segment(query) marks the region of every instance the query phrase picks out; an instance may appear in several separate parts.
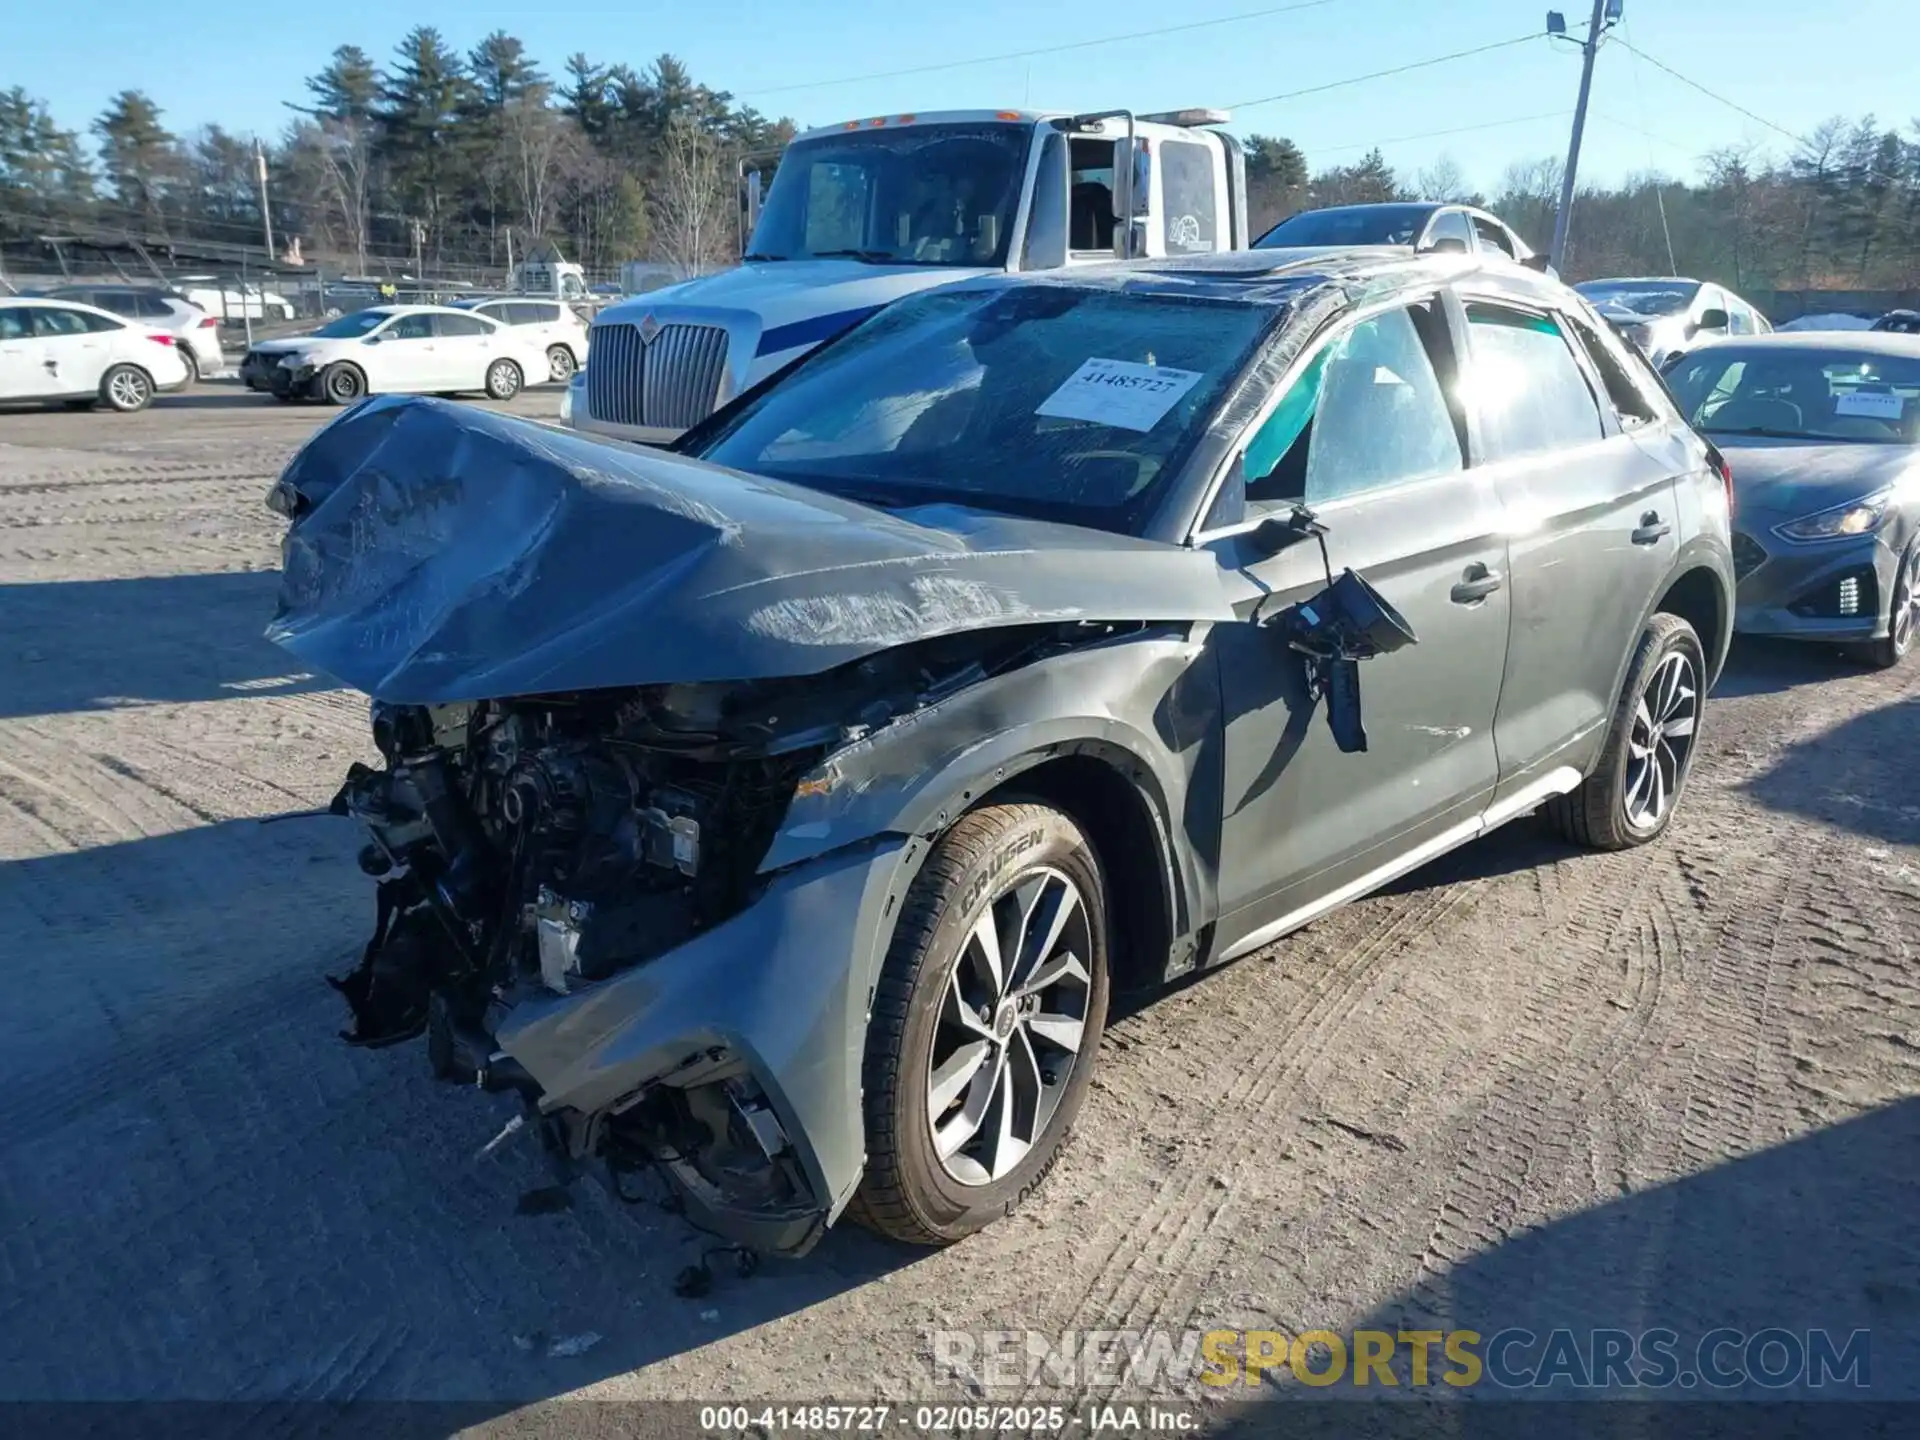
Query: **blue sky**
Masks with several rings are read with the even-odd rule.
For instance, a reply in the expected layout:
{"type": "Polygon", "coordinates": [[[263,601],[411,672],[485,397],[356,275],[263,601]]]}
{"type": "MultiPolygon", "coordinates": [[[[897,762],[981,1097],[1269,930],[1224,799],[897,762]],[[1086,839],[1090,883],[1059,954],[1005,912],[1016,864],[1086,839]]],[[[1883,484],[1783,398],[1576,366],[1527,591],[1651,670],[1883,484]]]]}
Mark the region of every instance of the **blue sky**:
{"type": "MultiPolygon", "coordinates": [[[[696,77],[764,110],[815,125],[878,112],[1022,104],[1075,109],[1237,104],[1541,30],[1547,2],[1561,6],[1577,29],[1590,6],[1580,0],[1323,0],[1304,9],[1233,20],[1289,0],[1107,0],[1102,4],[1036,6],[1029,0],[799,0],[688,4],[514,5],[425,0],[404,7],[368,0],[261,8],[198,0],[126,11],[88,25],[64,6],[22,2],[7,22],[0,87],[18,83],[51,103],[60,122],[80,130],[118,88],[146,88],[178,132],[209,122],[276,134],[303,81],[338,43],[355,42],[382,59],[411,24],[432,23],[463,49],[493,27],[519,35],[551,74],[571,51],[641,65],[664,50],[682,57],[696,77]],[[811,84],[1216,19],[1224,22],[1173,34],[851,83],[811,84]]],[[[1836,112],[1905,125],[1920,115],[1920,0],[1627,0],[1624,35],[1634,46],[1796,135],[1836,112]]],[[[1563,152],[1580,67],[1575,49],[1542,40],[1386,79],[1236,111],[1234,131],[1290,135],[1315,165],[1350,162],[1376,143],[1404,175],[1449,156],[1475,185],[1492,186],[1506,162],[1563,152]]],[[[1707,98],[1616,45],[1601,54],[1583,174],[1609,180],[1650,168],[1691,176],[1702,152],[1731,144],[1789,148],[1783,135],[1707,98]]]]}

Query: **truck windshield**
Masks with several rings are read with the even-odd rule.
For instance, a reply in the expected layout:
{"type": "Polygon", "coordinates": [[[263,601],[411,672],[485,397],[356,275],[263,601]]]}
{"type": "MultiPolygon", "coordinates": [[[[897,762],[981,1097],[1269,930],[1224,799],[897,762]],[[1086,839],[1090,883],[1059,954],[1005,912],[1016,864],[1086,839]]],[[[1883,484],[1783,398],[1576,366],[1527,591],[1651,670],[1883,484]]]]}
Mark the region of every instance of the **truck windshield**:
{"type": "Polygon", "coordinates": [[[1260,237],[1253,248],[1280,248],[1361,245],[1412,245],[1434,212],[1434,206],[1417,204],[1379,204],[1332,208],[1297,213],[1260,237]]]}
{"type": "Polygon", "coordinates": [[[1048,285],[932,291],[900,302],[823,350],[759,396],[694,453],[712,462],[890,507],[952,503],[1136,534],[1277,312],[1273,306],[1195,296],[1048,285]]]}
{"type": "Polygon", "coordinates": [[[1001,268],[1005,263],[1026,169],[1032,127],[1016,123],[953,123],[867,129],[803,141],[789,147],[781,159],[749,247],[748,259],[779,260],[842,257],[877,264],[911,264],[1001,268]]]}
{"type": "Polygon", "coordinates": [[[1671,282],[1622,280],[1587,282],[1574,287],[1598,308],[1619,310],[1647,317],[1655,317],[1679,313],[1692,305],[1700,287],[1697,282],[1671,282]]]}

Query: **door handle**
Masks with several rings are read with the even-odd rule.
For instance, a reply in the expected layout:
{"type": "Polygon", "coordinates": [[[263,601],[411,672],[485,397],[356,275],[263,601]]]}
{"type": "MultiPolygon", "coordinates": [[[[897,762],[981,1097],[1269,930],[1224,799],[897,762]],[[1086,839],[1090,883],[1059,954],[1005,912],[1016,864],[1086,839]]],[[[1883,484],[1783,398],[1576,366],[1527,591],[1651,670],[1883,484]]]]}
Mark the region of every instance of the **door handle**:
{"type": "Polygon", "coordinates": [[[1639,545],[1652,545],[1671,533],[1672,528],[1670,524],[1663,522],[1657,512],[1651,510],[1641,515],[1639,526],[1631,534],[1632,543],[1639,545]]]}
{"type": "Polygon", "coordinates": [[[1449,595],[1455,604],[1471,605],[1478,604],[1502,587],[1503,581],[1499,575],[1493,573],[1482,563],[1476,562],[1467,568],[1460,583],[1454,584],[1449,595]]]}

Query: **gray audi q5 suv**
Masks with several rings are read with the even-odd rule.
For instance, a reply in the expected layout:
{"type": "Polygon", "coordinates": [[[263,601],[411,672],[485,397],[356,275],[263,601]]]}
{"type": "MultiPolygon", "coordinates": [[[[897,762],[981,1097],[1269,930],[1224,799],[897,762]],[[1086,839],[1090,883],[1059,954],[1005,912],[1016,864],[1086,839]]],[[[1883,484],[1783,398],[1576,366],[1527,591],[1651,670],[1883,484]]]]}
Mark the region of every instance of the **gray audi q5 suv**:
{"type": "Polygon", "coordinates": [[[1616,849],[1659,837],[1683,794],[1734,611],[1726,478],[1648,368],[1570,289],[1518,267],[1445,257],[1260,252],[965,282],[899,302],[747,393],[662,451],[632,448],[430,400],[377,399],[328,425],[290,465],[271,501],[290,521],[275,638],[299,659],[369,693],[380,766],[353,766],[334,805],[371,832],[361,862],[378,881],[375,932],[342,989],[356,1045],[424,1041],[438,1073],[513,1095],[564,1176],[592,1161],[667,1176],[703,1223],[771,1251],[801,1252],[844,1212],[908,1241],[951,1242],[1011,1209],[1045,1177],[1088,1090],[1111,994],[1240,957],[1509,819],[1537,810],[1578,843],[1616,849]]]}

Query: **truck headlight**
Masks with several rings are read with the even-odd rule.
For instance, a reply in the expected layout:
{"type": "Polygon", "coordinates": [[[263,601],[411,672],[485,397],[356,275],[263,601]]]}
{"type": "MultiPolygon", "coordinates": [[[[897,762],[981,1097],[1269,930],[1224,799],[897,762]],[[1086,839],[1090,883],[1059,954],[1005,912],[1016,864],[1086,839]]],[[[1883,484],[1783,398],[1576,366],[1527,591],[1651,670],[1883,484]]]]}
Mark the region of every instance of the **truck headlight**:
{"type": "Polygon", "coordinates": [[[1800,519],[1775,527],[1775,533],[1786,539],[1797,541],[1812,541],[1861,535],[1873,531],[1884,520],[1891,501],[1891,490],[1882,490],[1853,501],[1813,513],[1800,519]]]}

